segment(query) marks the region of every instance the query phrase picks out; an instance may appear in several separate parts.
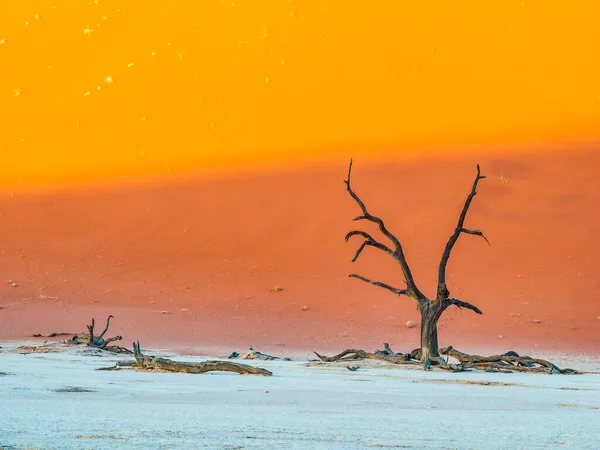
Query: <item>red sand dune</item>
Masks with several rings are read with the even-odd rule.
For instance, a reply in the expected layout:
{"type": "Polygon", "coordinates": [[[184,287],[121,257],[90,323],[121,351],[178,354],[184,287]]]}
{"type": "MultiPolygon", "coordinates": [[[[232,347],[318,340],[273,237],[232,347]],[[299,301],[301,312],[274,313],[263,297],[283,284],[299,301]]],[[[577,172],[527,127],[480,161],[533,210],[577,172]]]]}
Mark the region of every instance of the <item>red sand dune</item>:
{"type": "MultiPolygon", "coordinates": [[[[2,279],[17,283],[0,285],[0,339],[23,339],[35,333],[81,332],[92,315],[102,322],[109,312],[116,316],[113,332],[123,335],[127,343],[139,338],[144,345],[186,347],[201,351],[222,346],[242,350],[249,345],[267,349],[339,349],[356,346],[372,349],[384,341],[403,351],[418,346],[418,327],[407,329],[404,322],[419,319],[414,303],[346,276],[353,271],[402,287],[400,268],[387,256],[369,248],[354,265],[350,261],[361,240],[345,244],[343,238],[359,211],[343,187],[348,161],[332,164],[270,173],[229,176],[211,180],[192,180],[49,194],[42,196],[20,194],[0,199],[0,271],[2,279]]],[[[450,288],[455,296],[479,305],[485,315],[450,308],[440,322],[440,344],[466,348],[557,349],[563,351],[597,351],[600,337],[600,305],[597,298],[600,275],[600,185],[597,174],[600,156],[596,151],[560,153],[426,158],[392,162],[357,160],[353,184],[372,212],[382,217],[401,240],[420,287],[428,294],[434,293],[437,264],[475,174],[475,163],[479,161],[486,176],[467,219],[468,227],[484,230],[493,246],[474,236],[461,236],[449,265],[450,288]]]]}

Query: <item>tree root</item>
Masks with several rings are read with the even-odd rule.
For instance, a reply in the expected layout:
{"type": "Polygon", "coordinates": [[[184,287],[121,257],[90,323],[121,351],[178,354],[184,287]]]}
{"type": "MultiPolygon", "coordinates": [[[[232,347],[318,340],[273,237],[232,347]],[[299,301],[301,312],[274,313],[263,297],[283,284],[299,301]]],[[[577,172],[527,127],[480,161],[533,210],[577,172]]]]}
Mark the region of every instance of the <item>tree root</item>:
{"type": "Polygon", "coordinates": [[[515,371],[522,372],[560,374],[581,374],[578,371],[571,368],[561,369],[552,363],[546,360],[533,358],[526,356],[520,356],[516,353],[511,351],[501,355],[486,356],[470,355],[459,351],[450,346],[440,349],[440,354],[446,355],[457,359],[463,367],[470,368],[492,372],[510,372],[515,371]]]}
{"type": "Polygon", "coordinates": [[[485,356],[471,355],[456,350],[451,346],[440,349],[440,354],[455,358],[459,364],[452,363],[447,359],[440,357],[428,359],[424,363],[420,361],[421,355],[420,349],[416,349],[409,353],[404,354],[393,352],[387,343],[384,343],[384,350],[377,350],[374,354],[358,349],[348,349],[334,356],[325,356],[314,352],[319,359],[324,362],[344,362],[368,359],[384,361],[395,364],[405,364],[418,365],[423,364],[424,370],[432,370],[434,365],[441,369],[456,372],[460,372],[472,370],[480,370],[488,372],[510,373],[514,371],[533,373],[568,374],[580,374],[575,369],[561,369],[552,363],[545,360],[524,356],[520,356],[514,352],[508,352],[503,355],[485,356]]]}
{"type": "MultiPolygon", "coordinates": [[[[259,368],[244,364],[235,363],[227,361],[207,361],[199,363],[179,362],[164,358],[147,356],[142,354],[140,347],[139,342],[133,342],[133,353],[136,361],[131,367],[135,369],[152,371],[157,370],[182,373],[191,373],[195,374],[216,371],[234,372],[240,374],[251,374],[256,375],[271,376],[272,372],[262,368],[259,368]]],[[[125,365],[120,362],[119,366],[125,365]]],[[[114,369],[109,368],[104,370],[114,369]]]]}

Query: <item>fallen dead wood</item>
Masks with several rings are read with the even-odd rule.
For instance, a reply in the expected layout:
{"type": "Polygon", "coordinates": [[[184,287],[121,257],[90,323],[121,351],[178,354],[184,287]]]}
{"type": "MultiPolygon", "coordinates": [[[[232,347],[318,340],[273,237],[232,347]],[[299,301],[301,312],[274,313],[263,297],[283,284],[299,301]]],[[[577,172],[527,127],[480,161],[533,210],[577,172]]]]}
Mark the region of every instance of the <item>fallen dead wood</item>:
{"type": "Polygon", "coordinates": [[[496,370],[505,372],[510,371],[529,372],[540,373],[579,374],[580,372],[571,368],[561,369],[551,362],[542,359],[532,358],[528,356],[520,356],[516,353],[511,351],[501,355],[486,356],[474,355],[470,355],[459,351],[450,346],[440,349],[440,353],[457,359],[464,367],[471,367],[475,369],[492,371],[496,370]]]}
{"type": "Polygon", "coordinates": [[[104,371],[115,371],[120,370],[123,368],[133,368],[137,366],[137,361],[117,361],[114,366],[99,368],[95,370],[104,371]]]}
{"type": "Polygon", "coordinates": [[[100,335],[96,337],[94,335],[94,331],[95,321],[93,317],[91,324],[87,326],[89,334],[89,337],[87,345],[90,347],[94,347],[102,349],[106,349],[106,348],[110,342],[121,340],[122,338],[121,336],[117,336],[110,338],[104,339],[104,336],[108,330],[110,325],[110,319],[115,316],[109,315],[107,319],[106,327],[100,335]]]}
{"type": "Polygon", "coordinates": [[[319,359],[324,362],[343,362],[368,359],[385,361],[396,364],[419,364],[419,362],[411,359],[409,354],[396,353],[392,351],[387,343],[384,344],[385,350],[383,351],[378,350],[374,353],[370,353],[360,349],[347,349],[336,355],[330,357],[314,352],[319,359]]]}
{"type": "Polygon", "coordinates": [[[164,358],[147,356],[142,354],[139,342],[133,342],[133,352],[136,362],[130,367],[140,370],[177,372],[182,373],[204,373],[214,371],[219,371],[234,372],[240,374],[251,374],[256,375],[271,376],[272,372],[262,368],[259,368],[244,364],[235,363],[227,361],[207,361],[199,363],[179,362],[164,358]]]}
{"type": "Polygon", "coordinates": [[[76,345],[86,344],[86,346],[89,342],[89,334],[84,332],[77,334],[71,334],[72,337],[63,341],[65,344],[76,345]]]}
{"type": "Polygon", "coordinates": [[[393,352],[386,342],[383,350],[378,350],[373,354],[360,349],[348,349],[334,356],[325,356],[314,352],[319,359],[324,362],[345,362],[369,359],[384,361],[395,364],[405,364],[418,365],[423,364],[424,370],[432,370],[434,366],[448,371],[457,372],[476,370],[491,372],[509,373],[514,371],[536,373],[580,374],[575,369],[561,369],[549,361],[519,355],[512,351],[504,354],[485,357],[476,355],[470,355],[456,350],[451,346],[440,349],[440,354],[457,359],[459,364],[451,363],[449,358],[436,357],[427,359],[425,362],[421,362],[420,348],[405,354],[393,352]]]}
{"type": "Polygon", "coordinates": [[[376,354],[388,356],[396,356],[400,357],[405,356],[401,353],[394,352],[391,348],[390,349],[389,343],[384,343],[384,350],[376,350],[376,354]]]}
{"type": "Polygon", "coordinates": [[[58,333],[52,333],[48,335],[45,336],[41,334],[33,334],[32,337],[38,337],[51,338],[65,336],[74,336],[75,334],[76,333],[60,332],[58,333]]]}
{"type": "Polygon", "coordinates": [[[15,350],[20,354],[43,353],[55,353],[60,352],[66,350],[65,348],[49,346],[20,346],[15,350]]]}
{"type": "Polygon", "coordinates": [[[426,370],[432,370],[432,365],[435,365],[443,369],[455,372],[459,372],[465,370],[463,366],[459,364],[450,364],[441,358],[434,358],[426,360],[425,363],[411,357],[411,353],[404,354],[398,353],[387,354],[382,351],[378,351],[371,353],[358,349],[347,349],[339,354],[330,357],[314,352],[321,361],[326,362],[344,362],[362,360],[368,359],[385,361],[393,364],[416,365],[423,365],[426,370]]]}
{"type": "MultiPolygon", "coordinates": [[[[282,358],[262,353],[253,349],[254,348],[250,347],[249,351],[242,356],[243,359],[258,359],[267,361],[272,360],[278,360],[291,361],[291,359],[289,358],[282,358]]],[[[231,357],[233,354],[233,352],[231,356],[230,354],[230,359],[232,359],[231,357]]]]}
{"type": "Polygon", "coordinates": [[[104,337],[108,330],[110,325],[110,320],[115,316],[109,315],[107,319],[106,326],[100,335],[96,336],[94,334],[95,320],[96,319],[92,318],[91,325],[87,325],[88,333],[82,333],[75,335],[70,339],[68,339],[63,343],[74,345],[79,345],[84,344],[91,347],[115,353],[122,353],[133,354],[130,350],[126,348],[114,345],[108,345],[111,343],[117,341],[122,340],[122,336],[117,336],[105,339],[104,337]]]}

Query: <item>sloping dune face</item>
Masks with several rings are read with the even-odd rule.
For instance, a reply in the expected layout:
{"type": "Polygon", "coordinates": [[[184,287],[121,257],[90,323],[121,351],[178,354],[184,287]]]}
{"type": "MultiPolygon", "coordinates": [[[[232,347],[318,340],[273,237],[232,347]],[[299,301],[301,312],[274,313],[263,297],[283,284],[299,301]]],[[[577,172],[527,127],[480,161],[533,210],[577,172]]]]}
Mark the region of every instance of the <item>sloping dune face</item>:
{"type": "Polygon", "coordinates": [[[449,283],[454,295],[481,306],[482,318],[469,311],[449,310],[440,323],[441,344],[560,348],[590,350],[600,336],[597,288],[600,266],[597,168],[600,118],[600,2],[565,2],[558,0],[463,1],[231,0],[174,1],[138,0],[3,0],[0,7],[0,281],[0,337],[21,338],[36,333],[81,331],[91,316],[116,315],[115,332],[148,345],[258,345],[300,348],[361,346],[369,349],[387,340],[402,350],[418,345],[418,327],[406,328],[406,321],[419,322],[415,304],[347,277],[352,271],[402,287],[399,269],[390,259],[368,248],[355,264],[349,263],[359,242],[342,242],[358,211],[342,185],[350,155],[356,158],[354,185],[374,213],[383,216],[402,241],[422,291],[435,292],[436,266],[480,162],[486,176],[468,219],[468,227],[483,229],[493,245],[473,236],[462,236],[450,263],[449,283]]]}
{"type": "MultiPolygon", "coordinates": [[[[3,307],[0,329],[3,337],[21,337],[36,332],[79,331],[90,316],[111,312],[117,317],[114,331],[157,344],[185,343],[196,346],[235,345],[286,346],[296,348],[375,346],[386,340],[405,349],[418,344],[418,328],[406,329],[405,321],[418,322],[418,313],[410,300],[346,277],[351,271],[402,287],[401,272],[390,257],[368,248],[354,265],[350,262],[360,241],[344,244],[343,236],[357,224],[351,220],[359,211],[342,184],[348,167],[343,164],[200,181],[196,180],[116,189],[2,199],[1,273],[19,286],[5,285],[1,288],[3,307]]],[[[600,184],[596,173],[600,158],[594,151],[519,156],[431,158],[386,162],[355,160],[354,186],[374,214],[380,215],[401,240],[421,289],[432,296],[435,291],[436,267],[474,177],[476,161],[486,175],[467,220],[467,227],[484,230],[492,245],[475,236],[461,236],[450,261],[448,276],[453,295],[479,305],[485,315],[451,309],[440,320],[441,343],[472,347],[480,346],[592,350],[600,338],[598,292],[600,277],[600,211],[600,184]]]]}

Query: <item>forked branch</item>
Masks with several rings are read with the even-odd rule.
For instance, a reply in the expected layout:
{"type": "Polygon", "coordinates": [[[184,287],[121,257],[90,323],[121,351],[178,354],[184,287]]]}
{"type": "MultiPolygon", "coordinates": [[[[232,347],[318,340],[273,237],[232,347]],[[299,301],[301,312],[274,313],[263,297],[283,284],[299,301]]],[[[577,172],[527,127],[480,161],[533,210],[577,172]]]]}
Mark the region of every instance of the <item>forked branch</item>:
{"type": "Polygon", "coordinates": [[[108,330],[110,325],[110,319],[115,316],[109,315],[107,319],[106,327],[99,336],[94,336],[95,321],[93,317],[90,325],[87,326],[88,334],[83,333],[82,335],[75,336],[70,341],[70,343],[79,344],[82,340],[86,342],[88,347],[95,347],[104,350],[108,350],[118,352],[126,352],[129,350],[116,346],[109,346],[110,343],[121,340],[122,336],[115,336],[110,338],[104,339],[104,336],[108,330]]]}
{"type": "Polygon", "coordinates": [[[354,221],[365,220],[376,223],[381,233],[393,243],[394,250],[374,240],[371,236],[364,232],[358,231],[352,231],[346,236],[346,240],[355,235],[360,235],[366,239],[356,253],[353,261],[355,261],[366,246],[371,246],[379,249],[393,256],[401,267],[407,286],[406,290],[396,289],[382,283],[372,281],[354,274],[350,275],[378,286],[383,287],[394,292],[398,292],[409,295],[415,298],[422,298],[423,296],[417,287],[410,269],[407,262],[400,242],[386,227],[382,219],[369,213],[364,203],[353,190],[351,186],[351,177],[353,161],[351,160],[349,165],[348,176],[344,182],[350,195],[356,202],[362,211],[362,215],[355,218],[354,221]]]}
{"type": "Polygon", "coordinates": [[[477,193],[477,188],[479,181],[487,177],[481,175],[480,166],[477,164],[477,174],[473,184],[472,189],[467,198],[458,220],[458,222],[454,232],[449,239],[444,250],[439,267],[438,274],[438,280],[437,301],[445,301],[449,296],[449,292],[446,283],[446,268],[452,250],[461,233],[475,235],[483,237],[489,245],[489,242],[480,230],[471,230],[464,228],[464,224],[469,208],[474,197],[477,193]]]}
{"type": "Polygon", "coordinates": [[[346,243],[352,236],[362,236],[365,240],[361,245],[357,251],[351,262],[355,262],[358,258],[363,249],[367,246],[371,246],[379,249],[393,256],[393,252],[390,248],[383,244],[375,240],[372,236],[365,232],[359,230],[355,230],[348,233],[345,238],[346,243]]]}

